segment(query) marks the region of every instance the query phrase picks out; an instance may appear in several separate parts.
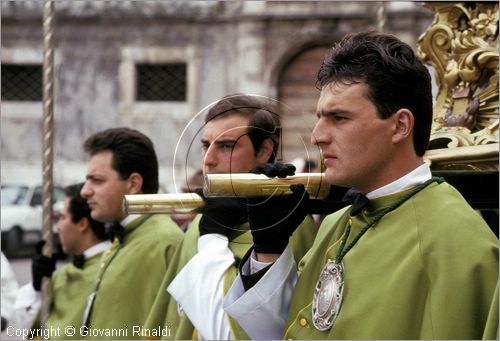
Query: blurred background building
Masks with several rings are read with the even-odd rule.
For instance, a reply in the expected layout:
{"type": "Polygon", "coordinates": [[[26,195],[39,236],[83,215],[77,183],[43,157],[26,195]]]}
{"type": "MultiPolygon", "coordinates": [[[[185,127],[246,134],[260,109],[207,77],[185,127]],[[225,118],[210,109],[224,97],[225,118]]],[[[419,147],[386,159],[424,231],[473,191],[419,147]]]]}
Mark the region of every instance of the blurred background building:
{"type": "MultiPolygon", "coordinates": [[[[435,13],[415,2],[319,1],[57,1],[55,27],[55,159],[54,182],[63,185],[84,179],[86,168],[86,157],[82,150],[82,142],[92,133],[109,127],[128,126],[140,130],[153,140],[159,157],[163,190],[173,192],[200,166],[199,130],[202,120],[195,115],[226,94],[238,92],[274,97],[282,103],[283,135],[282,160],[290,161],[298,157],[317,159],[317,150],[309,144],[310,133],[316,119],[314,113],[319,91],[315,87],[316,72],[327,50],[346,33],[372,29],[382,29],[397,36],[416,48],[418,38],[432,22],[435,13]]],[[[42,148],[42,71],[43,49],[42,16],[43,1],[1,1],[1,172],[2,182],[14,179],[41,180],[42,148]]]]}

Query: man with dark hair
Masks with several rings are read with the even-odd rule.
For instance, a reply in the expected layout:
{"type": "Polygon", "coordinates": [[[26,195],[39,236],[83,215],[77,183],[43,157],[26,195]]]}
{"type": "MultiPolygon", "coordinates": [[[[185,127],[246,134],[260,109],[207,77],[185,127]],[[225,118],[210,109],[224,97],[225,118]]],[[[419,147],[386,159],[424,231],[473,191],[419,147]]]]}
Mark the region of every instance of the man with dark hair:
{"type": "Polygon", "coordinates": [[[84,183],[65,187],[64,190],[67,199],[68,206],[63,207],[59,218],[58,229],[64,253],[76,255],[83,253],[79,252],[82,247],[81,243],[83,244],[83,248],[85,248],[85,244],[94,244],[93,241],[103,241],[110,238],[109,237],[104,227],[104,224],[95,220],[91,216],[91,211],[84,198],[79,195],[84,183]],[[89,221],[89,228],[92,230],[93,234],[88,236],[90,238],[76,238],[67,234],[65,223],[70,221],[74,224],[76,224],[84,218],[89,221]],[[73,244],[78,244],[74,246],[73,244]]]}
{"type": "Polygon", "coordinates": [[[89,137],[84,144],[85,151],[90,155],[85,184],[80,193],[87,201],[94,219],[107,223],[115,239],[108,251],[103,255],[94,290],[89,297],[87,308],[83,318],[83,325],[81,337],[95,337],[90,330],[114,331],[98,337],[109,338],[138,339],[143,337],[139,331],[134,332],[134,327],[143,325],[176,247],[181,242],[183,234],[174,222],[166,215],[128,215],[124,212],[122,204],[124,195],[133,194],[153,194],[158,192],[158,164],[155,151],[151,140],[139,131],[127,128],[114,128],[99,132],[89,137]]]}
{"type": "MultiPolygon", "coordinates": [[[[268,140],[272,145],[272,151],[267,162],[274,162],[277,156],[280,143],[281,133],[280,116],[278,112],[277,104],[271,100],[262,96],[255,96],[239,94],[234,94],[226,96],[209,109],[205,118],[205,126],[211,122],[221,122],[216,119],[232,117],[241,116],[246,126],[242,126],[245,132],[242,136],[247,135],[253,147],[255,155],[263,148],[263,143],[268,140]]],[[[207,148],[207,141],[202,140],[203,148],[207,148]]]]}
{"type": "Polygon", "coordinates": [[[61,331],[51,335],[51,339],[80,339],[79,335],[73,335],[65,333],[65,328],[69,326],[78,329],[81,325],[81,321],[86,305],[88,295],[93,291],[102,253],[109,247],[110,243],[105,232],[104,224],[96,221],[91,217],[89,208],[84,198],[79,195],[83,184],[70,185],[64,189],[65,195],[64,205],[61,210],[57,226],[62,246],[65,253],[73,256],[73,261],[52,274],[55,269],[56,259],[47,257],[38,253],[34,257],[32,265],[32,283],[23,287],[18,295],[16,306],[16,319],[22,328],[31,328],[41,306],[41,298],[39,293],[43,276],[51,279],[51,302],[49,315],[44,327],[61,331]]]}
{"type": "MultiPolygon", "coordinates": [[[[287,228],[278,230],[269,224],[277,201],[249,207],[249,220],[254,242],[254,252],[242,262],[241,275],[234,283],[225,299],[225,310],[239,322],[252,339],[467,339],[496,338],[498,334],[498,241],[486,224],[455,189],[441,179],[432,177],[429,167],[422,158],[429,141],[432,113],[432,102],[430,76],[411,48],[393,36],[370,31],[346,36],[334,47],[321,66],[317,77],[321,92],[317,107],[318,120],[310,139],[321,148],[326,168],[326,179],[330,184],[355,188],[358,192],[353,205],[335,212],[323,221],[313,246],[296,267],[288,246],[280,254],[268,254],[259,247],[261,243],[272,243],[279,235],[293,233],[297,219],[289,219],[287,228]],[[266,267],[259,274],[254,271],[266,267]]],[[[300,208],[307,203],[307,193],[279,201],[280,207],[288,204],[292,216],[305,214],[300,208]]]]}
{"type": "MultiPolygon", "coordinates": [[[[172,326],[173,334],[164,338],[185,339],[197,338],[211,339],[249,338],[234,321],[230,320],[222,308],[223,296],[236,276],[239,261],[252,245],[251,235],[248,229],[246,200],[234,198],[205,198],[206,204],[202,215],[197,216],[187,231],[181,247],[177,250],[175,261],[178,266],[167,273],[145,327],[152,329],[161,326],[172,326]]],[[[280,139],[280,118],[275,103],[262,96],[237,94],[225,97],[210,108],[206,116],[201,139],[203,156],[203,173],[246,173],[258,166],[275,161],[280,139]]],[[[312,218],[303,216],[301,220],[302,225],[292,237],[293,252],[299,260],[312,244],[316,231],[312,218]]]]}

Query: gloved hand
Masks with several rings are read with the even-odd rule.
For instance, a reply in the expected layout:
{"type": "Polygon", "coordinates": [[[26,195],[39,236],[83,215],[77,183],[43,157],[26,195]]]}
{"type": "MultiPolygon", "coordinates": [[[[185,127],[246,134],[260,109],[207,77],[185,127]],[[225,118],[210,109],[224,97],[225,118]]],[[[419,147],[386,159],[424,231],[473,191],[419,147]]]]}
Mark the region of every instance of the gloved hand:
{"type": "Polygon", "coordinates": [[[330,190],[327,198],[319,199],[310,199],[307,204],[308,213],[312,214],[316,214],[327,215],[337,211],[346,206],[351,204],[352,202],[345,198],[346,191],[347,193],[350,188],[333,185],[330,185],[330,190]]]}
{"type": "Polygon", "coordinates": [[[254,251],[260,253],[282,253],[288,244],[289,238],[307,215],[307,203],[309,199],[309,195],[301,183],[296,185],[291,185],[292,195],[267,198],[258,198],[248,199],[248,217],[254,243],[254,251]]]}
{"type": "Polygon", "coordinates": [[[2,316],[1,317],[1,330],[2,332],[6,329],[7,325],[7,319],[2,316]]]}
{"type": "Polygon", "coordinates": [[[33,286],[36,291],[40,291],[41,287],[42,277],[51,277],[56,267],[56,260],[55,256],[49,257],[42,255],[42,248],[45,242],[46,241],[40,241],[36,246],[36,252],[33,258],[32,263],[32,274],[33,286]]]}
{"type": "Polygon", "coordinates": [[[229,240],[231,236],[237,229],[237,225],[246,221],[247,212],[245,199],[221,197],[213,198],[205,198],[201,189],[196,189],[195,192],[203,198],[205,203],[199,225],[200,236],[211,233],[215,233],[225,235],[229,240]]]}
{"type": "MultiPolygon", "coordinates": [[[[302,184],[291,185],[292,195],[266,198],[256,198],[248,199],[248,217],[254,243],[254,250],[258,253],[282,253],[288,244],[289,238],[307,215],[307,204],[309,200],[309,195],[302,184]]],[[[285,164],[276,163],[261,165],[250,171],[254,173],[262,173],[270,177],[274,176],[283,177],[290,175],[294,175],[295,167],[290,164],[285,164]]]]}
{"type": "Polygon", "coordinates": [[[249,171],[249,173],[260,174],[264,174],[269,177],[275,177],[284,178],[295,174],[296,167],[292,164],[276,163],[266,163],[258,166],[249,171]]]}

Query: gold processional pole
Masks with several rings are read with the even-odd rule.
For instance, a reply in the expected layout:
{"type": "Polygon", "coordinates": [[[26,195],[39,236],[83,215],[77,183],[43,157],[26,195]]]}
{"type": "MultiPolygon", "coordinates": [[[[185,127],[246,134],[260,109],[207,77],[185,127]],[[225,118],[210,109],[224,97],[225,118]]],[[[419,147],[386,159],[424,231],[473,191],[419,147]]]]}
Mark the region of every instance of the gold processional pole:
{"type": "MultiPolygon", "coordinates": [[[[52,196],[53,190],[53,120],[54,98],[54,45],[53,40],[55,8],[55,1],[45,1],[43,7],[43,45],[44,49],[43,62],[43,140],[42,144],[43,148],[42,164],[43,180],[43,190],[42,194],[43,208],[43,217],[42,236],[45,243],[42,252],[45,256],[51,257],[54,249],[52,234],[53,200],[52,196]]],[[[48,316],[50,304],[49,280],[44,278],[42,282],[42,305],[40,315],[40,319],[42,326],[44,326],[48,316]]]]}
{"type": "MultiPolygon", "coordinates": [[[[236,174],[209,174],[205,176],[203,192],[206,197],[267,197],[273,195],[286,195],[291,194],[290,185],[297,184],[303,184],[312,199],[323,199],[329,197],[330,186],[326,181],[324,177],[324,173],[299,173],[295,175],[284,178],[270,178],[262,174],[240,173],[236,174]]],[[[181,194],[157,194],[125,195],[124,202],[124,210],[129,214],[151,214],[162,213],[167,214],[190,213],[196,213],[201,211],[205,203],[202,197],[195,193],[183,193],[181,194]]]]}

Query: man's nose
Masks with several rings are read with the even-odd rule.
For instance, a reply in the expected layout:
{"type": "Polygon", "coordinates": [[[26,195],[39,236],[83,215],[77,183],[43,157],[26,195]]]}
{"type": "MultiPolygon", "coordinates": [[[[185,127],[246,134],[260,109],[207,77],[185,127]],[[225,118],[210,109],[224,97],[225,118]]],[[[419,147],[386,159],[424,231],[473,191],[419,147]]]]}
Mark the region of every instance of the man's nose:
{"type": "Polygon", "coordinates": [[[319,119],[314,127],[311,136],[311,143],[314,145],[319,145],[327,143],[329,139],[329,135],[323,123],[323,120],[319,119]]]}
{"type": "Polygon", "coordinates": [[[80,190],[80,194],[83,198],[87,198],[90,197],[91,193],[90,184],[89,186],[88,181],[86,181],[82,187],[81,192],[80,190]]]}
{"type": "Polygon", "coordinates": [[[203,157],[203,164],[205,168],[208,167],[214,167],[217,163],[217,159],[214,151],[212,147],[210,147],[204,152],[203,157]]]}

